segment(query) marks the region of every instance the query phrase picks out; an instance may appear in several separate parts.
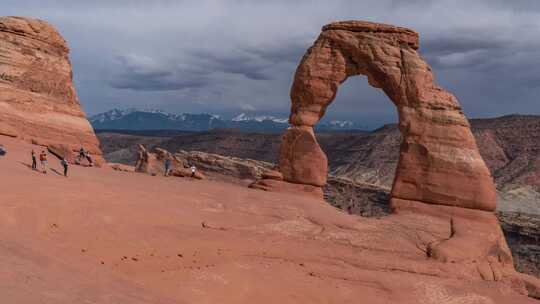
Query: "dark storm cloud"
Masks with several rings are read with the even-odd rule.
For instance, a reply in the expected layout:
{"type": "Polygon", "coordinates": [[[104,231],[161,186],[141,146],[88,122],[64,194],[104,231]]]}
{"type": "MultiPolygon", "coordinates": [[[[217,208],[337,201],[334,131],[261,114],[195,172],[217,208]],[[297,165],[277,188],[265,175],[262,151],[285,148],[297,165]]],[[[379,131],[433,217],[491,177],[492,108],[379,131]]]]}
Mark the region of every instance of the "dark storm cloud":
{"type": "Polygon", "coordinates": [[[264,70],[269,67],[270,63],[251,53],[237,50],[230,53],[216,52],[201,50],[195,50],[190,52],[190,55],[204,67],[209,71],[217,71],[225,73],[242,75],[247,78],[253,80],[270,80],[270,75],[265,75],[264,70]]]}
{"type": "Polygon", "coordinates": [[[152,58],[142,56],[128,55],[126,56],[118,56],[116,60],[117,67],[115,68],[118,72],[112,76],[108,83],[114,88],[121,89],[129,89],[137,91],[165,91],[180,90],[190,88],[199,88],[209,85],[208,75],[209,71],[199,69],[189,66],[180,66],[176,64],[170,64],[163,62],[159,62],[152,58]]]}
{"type": "MultiPolygon", "coordinates": [[[[70,45],[75,81],[82,104],[88,112],[95,113],[114,107],[146,106],[150,103],[169,111],[233,113],[244,110],[287,114],[290,105],[289,91],[296,66],[307,49],[316,38],[322,26],[332,21],[356,19],[383,22],[412,28],[421,34],[421,54],[432,66],[438,83],[458,96],[466,113],[472,116],[490,116],[516,112],[540,114],[540,40],[540,1],[532,0],[367,0],[363,1],[349,0],[265,0],[259,1],[237,0],[115,0],[74,1],[70,0],[3,0],[0,6],[2,14],[39,17],[57,26],[70,45]]],[[[393,117],[394,108],[383,94],[367,85],[362,77],[346,81],[327,114],[332,118],[363,119],[378,116],[393,117]]]]}

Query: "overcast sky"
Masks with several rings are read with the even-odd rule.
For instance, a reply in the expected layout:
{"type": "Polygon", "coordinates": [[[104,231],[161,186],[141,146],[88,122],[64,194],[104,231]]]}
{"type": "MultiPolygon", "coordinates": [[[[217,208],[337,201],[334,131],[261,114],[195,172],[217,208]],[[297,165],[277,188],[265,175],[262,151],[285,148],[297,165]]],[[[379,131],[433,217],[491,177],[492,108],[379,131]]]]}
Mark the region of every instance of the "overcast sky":
{"type": "MultiPolygon", "coordinates": [[[[83,107],[88,114],[95,114],[112,108],[149,107],[175,112],[209,112],[227,116],[246,111],[287,116],[290,104],[289,91],[294,72],[302,55],[318,36],[323,25],[333,21],[355,19],[380,22],[409,27],[419,32],[421,37],[420,52],[432,66],[438,83],[456,95],[469,117],[489,117],[513,113],[540,114],[540,0],[329,0],[175,0],[97,0],[89,1],[67,0],[2,0],[0,4],[1,14],[34,17],[46,20],[57,27],[69,43],[75,81],[83,107]]],[[[333,119],[350,119],[370,125],[394,121],[395,110],[385,95],[379,90],[369,87],[364,77],[353,77],[343,84],[327,115],[333,119]]]]}

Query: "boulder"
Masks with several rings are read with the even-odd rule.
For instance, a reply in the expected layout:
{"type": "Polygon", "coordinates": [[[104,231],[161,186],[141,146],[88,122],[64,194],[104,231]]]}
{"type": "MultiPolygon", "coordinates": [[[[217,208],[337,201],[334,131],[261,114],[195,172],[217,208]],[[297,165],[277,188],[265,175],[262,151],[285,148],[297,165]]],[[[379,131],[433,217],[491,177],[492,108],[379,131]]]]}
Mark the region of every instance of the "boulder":
{"type": "Polygon", "coordinates": [[[43,21],[29,18],[11,17],[0,17],[0,24],[0,73],[0,134],[15,137],[47,147],[51,146],[66,145],[68,150],[76,151],[82,146],[91,153],[97,165],[104,163],[98,141],[91,126],[81,108],[72,79],[72,70],[69,58],[69,49],[65,41],[55,28],[43,21]]]}
{"type": "Polygon", "coordinates": [[[139,145],[138,155],[138,159],[135,168],[136,172],[144,173],[152,175],[164,175],[164,167],[165,157],[170,155],[164,153],[167,151],[161,150],[156,153],[152,153],[147,150],[143,145],[139,145]]]}

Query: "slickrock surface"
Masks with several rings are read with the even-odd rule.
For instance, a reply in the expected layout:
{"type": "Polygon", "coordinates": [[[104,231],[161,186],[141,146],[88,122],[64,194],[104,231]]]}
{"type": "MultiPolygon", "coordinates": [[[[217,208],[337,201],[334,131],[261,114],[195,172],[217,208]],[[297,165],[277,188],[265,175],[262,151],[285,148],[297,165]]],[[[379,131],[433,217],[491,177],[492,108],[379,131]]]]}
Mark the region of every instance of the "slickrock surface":
{"type": "MultiPolygon", "coordinates": [[[[296,72],[291,92],[292,103],[290,121],[295,127],[288,130],[284,138],[299,128],[309,131],[322,118],[328,106],[335,98],[339,85],[352,75],[366,75],[371,85],[384,91],[396,106],[400,118],[399,126],[403,139],[400,149],[400,157],[392,190],[392,201],[407,200],[438,205],[443,205],[490,211],[496,209],[496,192],[490,173],[481,157],[467,120],[463,114],[456,97],[435,84],[431,69],[418,53],[418,35],[410,30],[392,26],[358,21],[347,21],[326,25],[319,37],[303,58],[296,72]]],[[[311,162],[297,155],[281,153],[280,168],[286,182],[319,185],[326,165],[323,158],[308,158],[311,162]]],[[[304,141],[283,140],[281,151],[293,151],[305,149],[304,141]]],[[[320,150],[313,136],[313,150],[302,155],[318,155],[320,150]]]]}
{"type": "Polygon", "coordinates": [[[98,142],[93,130],[81,109],[79,102],[72,80],[72,68],[68,57],[69,51],[66,43],[60,34],[50,25],[46,22],[34,19],[14,17],[1,17],[0,22],[0,134],[13,136],[45,146],[53,144],[65,144],[72,150],[77,150],[82,146],[91,152],[97,163],[101,163],[102,157],[98,142]]]}
{"type": "MultiPolygon", "coordinates": [[[[14,139],[1,138],[9,153],[0,160],[0,192],[2,196],[0,203],[0,293],[4,302],[12,303],[357,303],[360,298],[364,303],[431,303],[435,304],[474,303],[539,303],[525,294],[540,296],[534,279],[522,278],[509,267],[508,257],[501,255],[489,262],[448,263],[426,257],[432,245],[464,232],[451,230],[455,224],[443,213],[431,208],[455,208],[442,206],[425,205],[429,212],[402,212],[377,219],[350,216],[319,200],[304,196],[259,191],[239,186],[211,181],[159,177],[104,169],[73,167],[69,179],[54,173],[43,174],[29,170],[28,154],[32,146],[14,139]]],[[[456,208],[455,219],[477,227],[480,244],[497,235],[491,231],[482,231],[487,212],[477,210],[473,222],[456,208]]],[[[52,163],[52,169],[59,171],[61,165],[52,163]]]]}

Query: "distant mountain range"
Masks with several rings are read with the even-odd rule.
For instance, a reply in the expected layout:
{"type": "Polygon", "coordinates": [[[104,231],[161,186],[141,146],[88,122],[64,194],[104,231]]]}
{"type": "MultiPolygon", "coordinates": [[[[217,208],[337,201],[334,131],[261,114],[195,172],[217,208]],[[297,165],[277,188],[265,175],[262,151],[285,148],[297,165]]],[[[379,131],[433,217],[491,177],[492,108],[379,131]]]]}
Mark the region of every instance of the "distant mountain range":
{"type": "MultiPolygon", "coordinates": [[[[288,118],[263,115],[259,116],[242,113],[231,119],[223,119],[220,115],[206,114],[188,114],[190,113],[176,114],[169,113],[159,110],[124,109],[124,110],[116,109],[115,109],[89,117],[89,121],[96,130],[169,130],[192,131],[205,131],[215,129],[236,129],[253,132],[280,132],[289,127],[288,118]]],[[[350,121],[345,121],[333,120],[335,121],[323,122],[318,125],[316,129],[329,131],[336,130],[355,130],[366,129],[366,127],[350,121]]]]}

